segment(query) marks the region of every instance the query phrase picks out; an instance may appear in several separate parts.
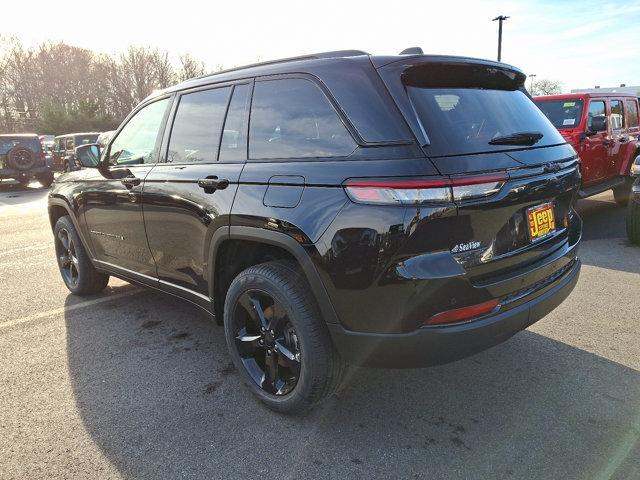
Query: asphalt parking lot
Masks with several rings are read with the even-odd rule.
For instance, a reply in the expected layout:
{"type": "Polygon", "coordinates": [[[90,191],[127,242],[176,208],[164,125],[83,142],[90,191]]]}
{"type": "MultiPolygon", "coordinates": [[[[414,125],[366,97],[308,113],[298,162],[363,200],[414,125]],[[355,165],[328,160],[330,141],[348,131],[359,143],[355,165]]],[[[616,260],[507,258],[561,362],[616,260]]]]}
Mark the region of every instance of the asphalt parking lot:
{"type": "Polygon", "coordinates": [[[263,478],[586,479],[640,479],[640,249],[629,246],[624,233],[624,212],[607,193],[578,203],[585,223],[581,254],[583,268],[579,283],[567,301],[540,322],[501,345],[466,360],[431,369],[401,371],[354,369],[342,393],[306,416],[289,418],[266,410],[246,392],[228,359],[222,329],[192,305],[113,279],[104,295],[80,299],[70,295],[59,278],[46,211],[46,191],[34,184],[27,190],[1,183],[0,192],[0,478],[263,478]]]}

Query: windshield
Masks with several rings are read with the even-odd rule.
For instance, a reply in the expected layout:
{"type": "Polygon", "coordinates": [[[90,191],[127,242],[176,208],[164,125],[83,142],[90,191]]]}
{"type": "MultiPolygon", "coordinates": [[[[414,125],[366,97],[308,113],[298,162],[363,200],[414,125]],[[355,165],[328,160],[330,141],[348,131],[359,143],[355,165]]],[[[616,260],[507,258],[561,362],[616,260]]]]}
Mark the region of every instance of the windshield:
{"type": "Polygon", "coordinates": [[[430,156],[439,156],[485,152],[509,149],[522,149],[523,145],[490,144],[492,139],[524,132],[542,134],[541,139],[534,146],[545,146],[564,143],[564,140],[526,95],[520,90],[485,89],[479,88],[428,88],[408,86],[407,91],[420,121],[429,140],[429,144],[426,148],[430,156]]]}
{"type": "Polygon", "coordinates": [[[583,106],[583,101],[570,99],[558,100],[548,100],[536,99],[534,101],[538,107],[557,129],[566,129],[575,128],[580,122],[583,106]]]}

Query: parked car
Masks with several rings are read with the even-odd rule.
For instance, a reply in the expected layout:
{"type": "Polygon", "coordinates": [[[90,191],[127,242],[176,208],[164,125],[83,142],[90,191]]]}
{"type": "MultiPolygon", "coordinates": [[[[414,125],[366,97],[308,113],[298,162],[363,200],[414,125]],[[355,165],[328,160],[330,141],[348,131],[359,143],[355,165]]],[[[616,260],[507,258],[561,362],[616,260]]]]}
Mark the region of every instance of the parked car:
{"type": "Polygon", "coordinates": [[[208,311],[223,325],[231,358],[248,388],[272,409],[287,412],[308,409],[337,389],[347,363],[402,368],[435,365],[466,357],[501,342],[545,316],[571,293],[582,265],[576,255],[582,223],[573,206],[580,183],[577,154],[527,96],[522,71],[503,63],[465,58],[409,54],[382,57],[354,51],[319,54],[244,67],[184,82],[150,96],[129,115],[105,149],[93,144],[75,148],[79,160],[88,168],[60,176],[49,198],[49,212],[60,271],[69,291],[79,295],[94,294],[106,287],[110,274],[184,298],[208,311]]]}
{"type": "Polygon", "coordinates": [[[626,220],[626,229],[629,240],[632,244],[640,245],[640,158],[637,158],[631,168],[631,174],[635,179],[632,189],[631,195],[627,209],[626,220]]]}
{"type": "Polygon", "coordinates": [[[49,188],[53,182],[54,178],[51,168],[46,163],[45,154],[37,134],[5,134],[0,136],[0,180],[7,179],[14,179],[24,186],[28,185],[31,179],[35,177],[45,188],[49,188]]]}
{"type": "Polygon", "coordinates": [[[68,134],[55,137],[53,149],[53,170],[67,172],[75,170],[82,166],[77,161],[74,154],[75,148],[82,145],[96,143],[99,133],[97,132],[92,132],[88,133],[80,133],[68,134]]]}
{"type": "Polygon", "coordinates": [[[582,186],[578,195],[583,198],[612,189],[616,202],[625,206],[629,198],[633,179],[630,175],[630,166],[640,155],[640,130],[638,98],[632,94],[595,92],[590,93],[570,94],[536,97],[534,101],[567,141],[575,148],[581,159],[582,186]]]}

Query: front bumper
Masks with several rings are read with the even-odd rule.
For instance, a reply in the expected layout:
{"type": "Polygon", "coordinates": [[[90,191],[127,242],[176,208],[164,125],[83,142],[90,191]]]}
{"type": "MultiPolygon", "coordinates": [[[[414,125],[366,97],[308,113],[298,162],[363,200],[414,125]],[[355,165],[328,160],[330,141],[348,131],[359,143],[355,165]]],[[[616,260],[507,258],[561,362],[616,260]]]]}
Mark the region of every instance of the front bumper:
{"type": "Polygon", "coordinates": [[[561,276],[535,293],[530,301],[525,301],[506,311],[470,322],[455,325],[434,327],[424,327],[408,333],[394,334],[366,333],[349,331],[337,324],[328,324],[333,341],[340,354],[349,363],[381,368],[410,368],[423,367],[447,363],[472,355],[504,341],[542,318],[558,306],[571,292],[577,283],[581,266],[580,260],[576,258],[572,266],[561,276]]]}
{"type": "Polygon", "coordinates": [[[4,168],[0,169],[0,178],[5,179],[10,178],[14,179],[23,178],[30,178],[36,175],[52,172],[52,168],[47,165],[42,165],[44,166],[35,167],[28,170],[20,170],[9,168],[4,168]]]}

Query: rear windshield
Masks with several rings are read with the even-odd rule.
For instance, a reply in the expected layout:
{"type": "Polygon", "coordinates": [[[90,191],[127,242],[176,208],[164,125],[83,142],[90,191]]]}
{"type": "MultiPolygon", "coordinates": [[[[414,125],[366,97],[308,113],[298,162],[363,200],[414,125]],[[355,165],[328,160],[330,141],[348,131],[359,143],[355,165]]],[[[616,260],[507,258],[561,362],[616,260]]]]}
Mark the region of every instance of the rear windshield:
{"type": "Polygon", "coordinates": [[[558,129],[569,129],[574,128],[580,123],[583,107],[583,100],[572,100],[568,99],[562,100],[549,100],[535,99],[534,101],[538,107],[545,115],[554,126],[558,129]]]}
{"type": "Polygon", "coordinates": [[[557,131],[523,91],[516,89],[503,89],[477,88],[473,87],[453,88],[433,88],[418,86],[407,86],[407,92],[425,131],[429,144],[426,148],[430,156],[454,155],[528,148],[522,145],[490,145],[490,141],[495,138],[523,132],[539,132],[544,136],[535,143],[535,147],[565,143],[563,139],[557,131]]]}
{"type": "Polygon", "coordinates": [[[35,152],[41,152],[41,145],[39,139],[36,137],[31,138],[27,137],[7,137],[4,138],[0,138],[0,155],[5,155],[12,149],[17,145],[21,145],[26,147],[35,152]]]}

